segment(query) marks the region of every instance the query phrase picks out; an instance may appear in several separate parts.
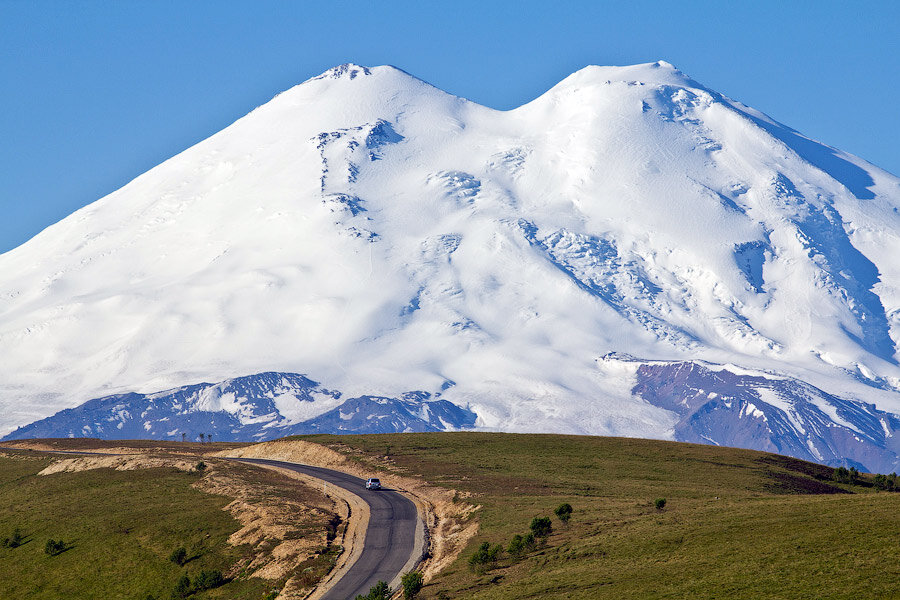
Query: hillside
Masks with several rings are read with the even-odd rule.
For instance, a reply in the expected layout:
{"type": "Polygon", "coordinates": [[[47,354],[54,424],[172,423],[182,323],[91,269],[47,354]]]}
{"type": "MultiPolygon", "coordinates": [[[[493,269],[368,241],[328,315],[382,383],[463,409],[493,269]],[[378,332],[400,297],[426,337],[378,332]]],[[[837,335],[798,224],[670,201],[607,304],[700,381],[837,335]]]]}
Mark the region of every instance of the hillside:
{"type": "MultiPolygon", "coordinates": [[[[195,462],[201,455],[215,470],[251,482],[253,493],[243,498],[284,508],[282,525],[293,527],[280,543],[301,543],[305,537],[324,538],[326,514],[308,508],[322,503],[318,493],[278,474],[218,461],[208,453],[224,450],[272,452],[272,459],[294,450],[308,461],[327,460],[327,466],[393,481],[428,482],[410,487],[432,499],[447,497],[442,513],[451,517],[431,538],[446,545],[438,554],[443,562],[457,551],[451,540],[468,540],[466,548],[426,583],[423,600],[485,599],[804,598],[895,598],[900,592],[893,566],[898,558],[900,493],[876,490],[872,476],[863,476],[854,484],[834,481],[834,469],[777,455],[739,449],[631,438],[462,432],[395,435],[303,436],[260,445],[159,443],[142,441],[46,440],[40,444],[57,449],[139,452],[144,459],[168,455],[195,462]],[[553,531],[545,541],[515,557],[506,550],[514,535],[527,533],[534,517],[549,517],[553,531]],[[469,560],[484,541],[503,548],[496,562],[470,567],[469,560]],[[574,509],[566,526],[553,513],[564,502],[574,509]]],[[[201,475],[169,468],[124,471],[105,468],[35,476],[51,459],[4,448],[0,463],[0,538],[20,527],[28,542],[16,549],[0,548],[0,589],[14,596],[92,598],[100,588],[113,597],[166,598],[182,571],[194,578],[201,569],[219,568],[234,579],[225,586],[195,596],[257,599],[272,590],[283,588],[296,595],[329,568],[332,552],[283,561],[281,579],[247,577],[253,569],[272,570],[273,530],[249,545],[235,547],[224,542],[240,525],[222,509],[229,499],[192,490],[201,475]],[[179,543],[198,555],[182,569],[166,558],[179,543]],[[57,557],[46,557],[42,548],[47,537],[65,539],[72,546],[57,557]]],[[[244,531],[253,532],[256,525],[244,523],[244,531]]]]}
{"type": "Polygon", "coordinates": [[[856,486],[833,482],[833,469],[777,455],[730,448],[636,439],[546,435],[460,433],[400,435],[303,437],[344,453],[355,462],[371,469],[424,477],[430,483],[458,490],[460,502],[475,504],[480,530],[459,559],[425,587],[424,599],[486,599],[553,598],[564,599],[743,598],[889,598],[900,594],[894,567],[900,555],[896,542],[900,527],[896,517],[900,494],[874,491],[869,477],[856,486]],[[553,531],[545,544],[515,561],[505,552],[493,568],[475,574],[466,562],[483,541],[507,547],[514,534],[527,534],[532,517],[551,516],[553,531]],[[574,508],[567,527],[552,512],[565,501],[574,508]],[[653,506],[657,497],[667,500],[662,511],[653,506]]]}
{"type": "Polygon", "coordinates": [[[260,600],[286,588],[285,598],[301,597],[324,575],[329,572],[339,552],[326,541],[329,524],[334,525],[331,503],[317,490],[269,471],[203,457],[202,452],[230,447],[226,445],[124,443],[114,447],[95,440],[49,440],[40,445],[66,451],[96,450],[121,454],[107,457],[52,455],[5,447],[0,450],[0,539],[8,540],[0,547],[0,598],[93,600],[99,597],[144,600],[188,597],[174,593],[179,580],[185,576],[195,583],[184,592],[197,599],[260,600]],[[218,573],[223,579],[209,589],[197,589],[203,573],[218,573]],[[49,540],[62,541],[61,551],[51,555],[45,549],[49,540]],[[185,548],[181,564],[171,558],[178,548],[185,548]],[[195,469],[200,461],[207,467],[200,472],[195,469]],[[9,543],[19,532],[20,542],[9,543]]]}

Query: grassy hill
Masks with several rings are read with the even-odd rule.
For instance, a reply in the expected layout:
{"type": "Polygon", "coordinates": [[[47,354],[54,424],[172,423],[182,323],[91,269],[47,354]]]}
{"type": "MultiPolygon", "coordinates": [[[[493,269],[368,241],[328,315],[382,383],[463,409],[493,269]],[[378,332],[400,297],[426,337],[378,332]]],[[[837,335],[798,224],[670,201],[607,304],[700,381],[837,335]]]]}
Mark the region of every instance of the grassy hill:
{"type": "MultiPolygon", "coordinates": [[[[242,526],[224,507],[233,499],[229,496],[203,492],[193,486],[203,474],[170,468],[150,468],[123,471],[106,468],[36,475],[57,456],[5,449],[0,454],[0,538],[14,538],[17,529],[22,537],[21,543],[0,546],[0,598],[66,600],[88,599],[163,600],[183,596],[173,593],[178,580],[186,575],[194,582],[202,572],[221,572],[227,581],[220,587],[197,592],[188,589],[187,597],[198,599],[261,600],[286,582],[249,577],[240,568],[258,559],[269,539],[258,545],[229,545],[228,538],[242,526]],[[48,540],[63,540],[62,552],[52,556],[45,551],[48,540]],[[185,547],[184,565],[177,564],[169,558],[178,547],[185,547]]],[[[273,494],[301,505],[312,491],[267,470],[219,461],[214,468],[230,481],[239,480],[263,494],[273,494]]],[[[295,516],[297,536],[306,528],[313,534],[326,531],[326,517],[321,512],[309,511],[295,516]]],[[[331,556],[324,555],[319,559],[297,565],[317,579],[329,570],[331,556]]],[[[102,447],[102,441],[60,440],[56,444],[59,448],[102,447]]],[[[192,449],[184,444],[179,450],[192,449]]]]}
{"type": "MultiPolygon", "coordinates": [[[[855,485],[834,483],[832,469],[781,456],[737,449],[637,439],[463,432],[455,433],[301,437],[341,452],[367,470],[415,476],[459,492],[459,501],[478,505],[479,534],[457,560],[423,589],[423,599],[613,599],[900,598],[900,494],[875,491],[868,475],[855,485]],[[514,535],[527,533],[533,517],[550,517],[553,531],[544,541],[517,558],[504,551],[495,561],[472,569],[468,560],[483,542],[506,548],[514,535]],[[553,513],[562,502],[571,504],[574,513],[566,526],[553,513]],[[658,510],[655,500],[665,498],[665,506],[658,510]]],[[[0,548],[0,598],[76,598],[168,599],[179,576],[211,569],[227,571],[247,560],[251,548],[230,546],[225,539],[241,525],[221,508],[231,499],[192,488],[197,475],[172,469],[117,471],[107,469],[36,476],[51,457],[7,450],[0,457],[0,540],[19,528],[26,542],[17,548],[0,548]],[[181,568],[167,559],[173,548],[184,544],[193,560],[181,568]],[[68,549],[54,557],[43,552],[47,539],[64,539],[68,549]]],[[[225,586],[196,594],[194,598],[262,599],[279,583],[238,575],[225,586]]],[[[304,491],[282,488],[277,474],[234,464],[235,471],[268,497],[301,494],[293,499],[302,505],[304,491]]],[[[206,446],[128,442],[154,451],[208,451],[206,446]]],[[[296,566],[296,571],[320,577],[329,566],[326,559],[296,566]]],[[[98,441],[62,440],[51,442],[61,449],[105,447],[98,441]]],[[[305,525],[316,531],[326,526],[322,515],[305,525]]]]}
{"type": "Polygon", "coordinates": [[[465,500],[482,506],[475,514],[482,530],[457,562],[423,589],[423,598],[481,599],[780,598],[900,598],[900,494],[874,491],[868,478],[856,486],[832,482],[833,469],[785,457],[746,450],[648,440],[573,436],[482,433],[442,433],[360,436],[312,436],[301,438],[326,445],[371,468],[413,475],[473,495],[465,500]],[[527,534],[532,517],[552,517],[553,532],[545,543],[517,561],[504,552],[497,562],[473,572],[467,560],[483,541],[506,547],[514,534],[527,534]],[[564,501],[575,509],[567,527],[552,512],[564,501]],[[667,501],[660,511],[654,504],[659,497],[667,501]]]}

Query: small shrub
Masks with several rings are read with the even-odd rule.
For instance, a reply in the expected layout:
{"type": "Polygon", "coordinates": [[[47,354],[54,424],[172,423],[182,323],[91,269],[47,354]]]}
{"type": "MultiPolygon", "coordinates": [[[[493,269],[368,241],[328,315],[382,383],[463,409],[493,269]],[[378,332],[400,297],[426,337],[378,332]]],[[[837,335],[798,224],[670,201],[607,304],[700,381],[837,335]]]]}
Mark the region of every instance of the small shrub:
{"type": "Polygon", "coordinates": [[[874,479],[873,485],[876,489],[888,491],[900,491],[900,486],[898,486],[897,477],[897,473],[892,473],[889,475],[877,474],[874,479]]]}
{"type": "Polygon", "coordinates": [[[169,557],[170,561],[182,567],[186,562],[187,558],[187,554],[186,550],[183,546],[173,550],[169,557]]]}
{"type": "Polygon", "coordinates": [[[534,536],[538,538],[544,538],[548,536],[552,533],[552,524],[549,517],[536,517],[531,520],[530,528],[534,536]]]}
{"type": "Polygon", "coordinates": [[[193,585],[193,591],[197,592],[214,588],[223,585],[226,581],[221,571],[215,570],[210,570],[208,571],[201,571],[194,580],[193,585]]]}
{"type": "Polygon", "coordinates": [[[859,472],[855,467],[851,467],[848,469],[842,466],[835,469],[832,477],[836,482],[848,484],[857,484],[860,476],[859,472]]]}
{"type": "Polygon", "coordinates": [[[568,503],[563,503],[556,508],[554,512],[556,515],[564,524],[568,524],[568,523],[573,511],[572,506],[568,503]]]}
{"type": "Polygon", "coordinates": [[[55,556],[61,553],[66,550],[66,545],[64,541],[60,540],[48,539],[45,545],[45,553],[50,556],[55,556]]]}
{"type": "Polygon", "coordinates": [[[12,548],[16,548],[20,546],[24,543],[24,536],[19,528],[15,528],[11,537],[5,538],[3,539],[2,544],[3,547],[12,548]]]}
{"type": "Polygon", "coordinates": [[[509,545],[507,551],[510,555],[516,558],[520,557],[525,551],[524,539],[522,535],[516,533],[511,540],[509,545]]]}
{"type": "Polygon", "coordinates": [[[422,588],[424,583],[424,578],[422,573],[418,571],[411,571],[404,574],[401,579],[404,592],[404,598],[407,600],[413,600],[418,595],[422,588]]]}
{"type": "Polygon", "coordinates": [[[666,499],[664,498],[658,498],[654,501],[654,505],[657,510],[663,510],[666,504],[666,499]]]}
{"type": "Polygon", "coordinates": [[[832,476],[833,480],[840,483],[849,483],[849,472],[847,468],[842,466],[835,469],[832,476]]]}
{"type": "Polygon", "coordinates": [[[178,580],[173,588],[171,596],[173,600],[187,598],[192,592],[191,582],[189,577],[184,573],[178,580]]]}
{"type": "Polygon", "coordinates": [[[525,535],[524,540],[525,548],[529,551],[533,550],[536,546],[536,540],[534,535],[531,531],[525,535]]]}
{"type": "Polygon", "coordinates": [[[195,469],[196,473],[201,473],[205,471],[207,467],[206,463],[202,461],[201,461],[196,464],[195,469]]]}
{"type": "Polygon", "coordinates": [[[391,594],[387,583],[383,581],[379,581],[376,585],[372,587],[367,595],[357,595],[356,600],[389,600],[391,594]]]}
{"type": "Polygon", "coordinates": [[[498,544],[492,546],[489,542],[483,542],[476,551],[468,560],[470,567],[478,573],[487,569],[489,565],[494,565],[502,552],[502,547],[498,544]]]}
{"type": "Polygon", "coordinates": [[[526,553],[532,550],[536,547],[535,537],[534,534],[530,532],[524,536],[517,534],[513,536],[508,547],[507,552],[516,559],[521,558],[526,553]]]}

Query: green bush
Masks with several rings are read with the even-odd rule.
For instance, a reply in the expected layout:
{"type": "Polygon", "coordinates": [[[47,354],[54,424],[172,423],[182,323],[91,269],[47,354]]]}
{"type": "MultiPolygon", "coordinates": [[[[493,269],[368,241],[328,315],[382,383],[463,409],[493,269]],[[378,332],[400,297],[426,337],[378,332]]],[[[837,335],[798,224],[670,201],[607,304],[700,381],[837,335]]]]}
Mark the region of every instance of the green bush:
{"type": "Polygon", "coordinates": [[[552,525],[550,517],[536,517],[531,520],[530,528],[535,537],[542,538],[549,536],[552,532],[552,525]]]}
{"type": "Polygon", "coordinates": [[[534,534],[530,532],[524,536],[517,534],[513,536],[508,547],[507,552],[515,558],[519,558],[536,547],[535,537],[534,534]]]}
{"type": "Polygon", "coordinates": [[[568,503],[563,503],[556,508],[554,512],[559,519],[565,524],[567,524],[570,518],[573,511],[572,506],[568,503]]]}
{"type": "Polygon", "coordinates": [[[489,542],[483,542],[476,551],[469,559],[469,565],[476,571],[482,571],[497,561],[502,551],[502,547],[498,544],[492,546],[489,542]]]}
{"type": "Polygon", "coordinates": [[[189,577],[184,573],[178,580],[173,588],[171,596],[173,600],[187,598],[192,592],[191,582],[189,577]]]}
{"type": "Polygon", "coordinates": [[[664,498],[658,498],[654,501],[654,505],[657,510],[663,510],[666,504],[666,499],[664,498]]]}
{"type": "Polygon", "coordinates": [[[424,578],[422,573],[418,571],[411,571],[404,574],[401,579],[404,592],[404,598],[407,600],[411,600],[415,598],[422,589],[424,582],[424,578]]]}
{"type": "Polygon", "coordinates": [[[379,581],[376,585],[372,587],[367,595],[357,595],[356,600],[389,600],[391,594],[387,583],[383,581],[379,581]]]}
{"type": "Polygon", "coordinates": [[[510,555],[516,558],[520,557],[525,551],[524,539],[522,535],[516,533],[511,540],[508,546],[507,551],[510,555]]]}
{"type": "Polygon", "coordinates": [[[848,484],[858,484],[860,474],[855,467],[851,467],[848,469],[842,466],[835,469],[832,477],[836,482],[848,484]]]}
{"type": "Polygon", "coordinates": [[[214,588],[223,585],[226,581],[221,571],[215,570],[204,571],[199,572],[201,573],[195,577],[193,584],[193,591],[197,592],[214,588]]]}
{"type": "Polygon", "coordinates": [[[201,461],[197,463],[195,467],[195,471],[199,473],[202,473],[207,467],[206,463],[202,461],[201,461]]]}
{"type": "Polygon", "coordinates": [[[877,474],[874,479],[873,485],[876,489],[890,491],[900,491],[900,486],[898,486],[897,477],[897,473],[892,473],[889,475],[877,474]]]}
{"type": "Polygon", "coordinates": [[[19,528],[15,528],[11,537],[4,538],[2,542],[2,547],[12,548],[16,548],[20,546],[24,543],[24,536],[19,528]]]}
{"type": "Polygon", "coordinates": [[[64,541],[60,540],[48,539],[45,545],[45,549],[44,550],[46,554],[51,556],[55,556],[65,551],[67,547],[64,541]]]}
{"type": "Polygon", "coordinates": [[[524,536],[524,543],[526,550],[531,551],[536,547],[536,540],[534,535],[531,531],[524,536]]]}
{"type": "Polygon", "coordinates": [[[187,554],[186,550],[183,546],[173,550],[169,557],[170,561],[180,566],[184,565],[187,559],[187,554]]]}

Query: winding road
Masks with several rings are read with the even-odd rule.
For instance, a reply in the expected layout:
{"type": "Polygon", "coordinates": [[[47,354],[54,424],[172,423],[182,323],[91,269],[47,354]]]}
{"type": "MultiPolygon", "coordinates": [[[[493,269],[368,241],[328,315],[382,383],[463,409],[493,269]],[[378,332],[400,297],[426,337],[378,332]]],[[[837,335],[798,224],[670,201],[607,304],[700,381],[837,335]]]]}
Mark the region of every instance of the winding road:
{"type": "Polygon", "coordinates": [[[413,557],[416,545],[416,528],[419,520],[415,504],[403,495],[388,489],[373,491],[366,490],[364,480],[339,471],[295,463],[264,459],[241,458],[236,460],[252,464],[272,466],[291,470],[311,476],[342,488],[360,497],[369,505],[371,514],[361,554],[345,574],[323,595],[321,600],[353,600],[359,594],[365,595],[379,580],[390,582],[396,578],[413,557]]]}

